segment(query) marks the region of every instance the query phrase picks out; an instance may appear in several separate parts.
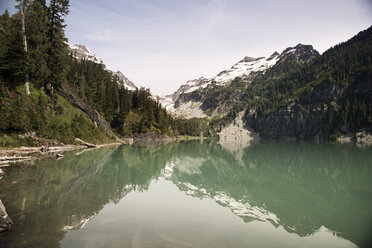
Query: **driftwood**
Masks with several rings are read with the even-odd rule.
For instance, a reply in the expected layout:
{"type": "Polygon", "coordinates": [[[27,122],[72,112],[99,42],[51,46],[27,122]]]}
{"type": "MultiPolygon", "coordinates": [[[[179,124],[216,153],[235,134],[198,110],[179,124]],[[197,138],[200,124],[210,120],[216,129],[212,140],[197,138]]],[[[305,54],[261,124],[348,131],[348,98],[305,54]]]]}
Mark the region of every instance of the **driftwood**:
{"type": "Polygon", "coordinates": [[[11,161],[26,160],[31,160],[31,157],[30,156],[26,157],[20,156],[3,156],[5,157],[0,157],[0,161],[11,161]]]}
{"type": "Polygon", "coordinates": [[[11,230],[13,226],[13,222],[12,221],[6,212],[6,210],[0,198],[0,232],[5,231],[11,230]]]}
{"type": "Polygon", "coordinates": [[[96,148],[97,146],[97,145],[86,142],[78,138],[76,138],[75,141],[80,143],[84,145],[89,148],[96,148]]]}
{"type": "Polygon", "coordinates": [[[17,156],[13,155],[15,156],[4,156],[0,157],[0,167],[4,167],[9,166],[10,163],[23,162],[27,161],[31,161],[32,159],[32,157],[17,156]]]}

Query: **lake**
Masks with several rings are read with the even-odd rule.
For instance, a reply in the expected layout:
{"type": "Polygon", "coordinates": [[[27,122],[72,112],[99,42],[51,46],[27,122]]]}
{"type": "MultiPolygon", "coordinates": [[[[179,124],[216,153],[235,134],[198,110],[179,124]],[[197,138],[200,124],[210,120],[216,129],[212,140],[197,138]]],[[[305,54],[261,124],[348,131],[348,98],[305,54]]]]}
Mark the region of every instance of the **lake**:
{"type": "Polygon", "coordinates": [[[187,141],[164,144],[150,144],[139,146],[123,146],[65,153],[63,159],[46,158],[33,164],[17,164],[2,168],[0,184],[0,197],[14,223],[14,230],[0,234],[0,247],[198,247],[367,247],[371,245],[372,223],[372,147],[359,147],[353,144],[323,143],[292,141],[262,141],[242,146],[220,144],[210,141],[187,141]]]}

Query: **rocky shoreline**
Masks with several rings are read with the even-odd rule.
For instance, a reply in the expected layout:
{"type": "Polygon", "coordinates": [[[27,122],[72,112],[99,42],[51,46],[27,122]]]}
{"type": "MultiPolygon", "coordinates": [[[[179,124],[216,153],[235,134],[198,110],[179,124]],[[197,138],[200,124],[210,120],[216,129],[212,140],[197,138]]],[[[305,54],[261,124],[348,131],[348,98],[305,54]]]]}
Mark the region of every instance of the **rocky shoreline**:
{"type": "Polygon", "coordinates": [[[100,148],[110,146],[116,146],[124,144],[129,144],[129,145],[133,144],[134,140],[132,139],[128,139],[120,140],[120,142],[111,143],[105,144],[97,144],[99,145],[88,143],[79,139],[76,139],[75,142],[81,145],[71,145],[49,146],[23,147],[19,147],[10,149],[0,149],[0,168],[8,166],[13,163],[20,162],[29,162],[45,157],[52,156],[56,156],[57,158],[64,157],[61,153],[74,150],[85,149],[100,148]]]}

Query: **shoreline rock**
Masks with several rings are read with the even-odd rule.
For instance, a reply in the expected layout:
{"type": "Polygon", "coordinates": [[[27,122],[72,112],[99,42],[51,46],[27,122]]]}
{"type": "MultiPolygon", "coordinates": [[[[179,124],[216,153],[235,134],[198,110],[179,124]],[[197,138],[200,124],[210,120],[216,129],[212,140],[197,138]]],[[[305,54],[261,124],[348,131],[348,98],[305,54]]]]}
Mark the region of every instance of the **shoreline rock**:
{"type": "Polygon", "coordinates": [[[343,135],[337,138],[336,140],[341,143],[343,144],[346,143],[354,143],[358,145],[372,145],[372,134],[371,134],[364,131],[362,132],[358,132],[354,134],[347,135],[343,135]]]}
{"type": "Polygon", "coordinates": [[[13,223],[9,216],[8,215],[5,208],[0,198],[0,232],[6,231],[10,231],[13,227],[13,223]]]}

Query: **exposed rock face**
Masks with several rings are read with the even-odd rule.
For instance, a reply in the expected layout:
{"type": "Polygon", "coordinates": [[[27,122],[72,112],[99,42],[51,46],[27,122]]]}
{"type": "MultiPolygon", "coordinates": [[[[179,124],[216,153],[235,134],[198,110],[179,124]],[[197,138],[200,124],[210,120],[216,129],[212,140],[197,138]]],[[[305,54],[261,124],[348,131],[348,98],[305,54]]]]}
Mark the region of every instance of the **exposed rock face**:
{"type": "Polygon", "coordinates": [[[320,55],[316,50],[315,51],[311,45],[307,45],[299,44],[294,47],[290,47],[284,50],[281,56],[283,56],[287,54],[294,54],[297,60],[297,62],[302,63],[306,63],[310,61],[316,57],[320,55]]]}
{"type": "Polygon", "coordinates": [[[234,119],[234,121],[222,129],[220,133],[219,132],[220,141],[233,142],[243,142],[252,140],[252,136],[250,131],[247,130],[244,126],[244,124],[242,118],[244,114],[244,111],[241,112],[237,114],[239,115],[234,119]]]}
{"type": "Polygon", "coordinates": [[[83,111],[92,121],[103,127],[107,134],[108,134],[112,137],[117,137],[112,131],[109,124],[97,111],[93,109],[86,103],[76,94],[72,91],[68,85],[64,84],[62,84],[60,91],[60,93],[69,103],[83,111]]]}
{"type": "Polygon", "coordinates": [[[201,102],[197,102],[189,101],[185,104],[183,104],[178,108],[177,109],[177,115],[178,115],[187,119],[196,118],[202,118],[206,117],[206,115],[202,109],[200,108],[201,106],[201,102]]]}
{"type": "Polygon", "coordinates": [[[10,218],[6,212],[6,210],[0,198],[0,232],[11,230],[13,226],[13,223],[10,218]]]}
{"type": "Polygon", "coordinates": [[[125,76],[122,72],[118,71],[116,72],[112,72],[114,76],[115,74],[121,82],[122,80],[122,82],[126,88],[127,87],[130,90],[136,90],[137,88],[137,86],[125,76]]]}
{"type": "Polygon", "coordinates": [[[69,50],[72,56],[79,60],[79,61],[84,60],[88,60],[99,64],[103,64],[103,60],[102,59],[98,57],[86,47],[84,45],[80,45],[76,44],[77,45],[69,45],[69,50]]]}

